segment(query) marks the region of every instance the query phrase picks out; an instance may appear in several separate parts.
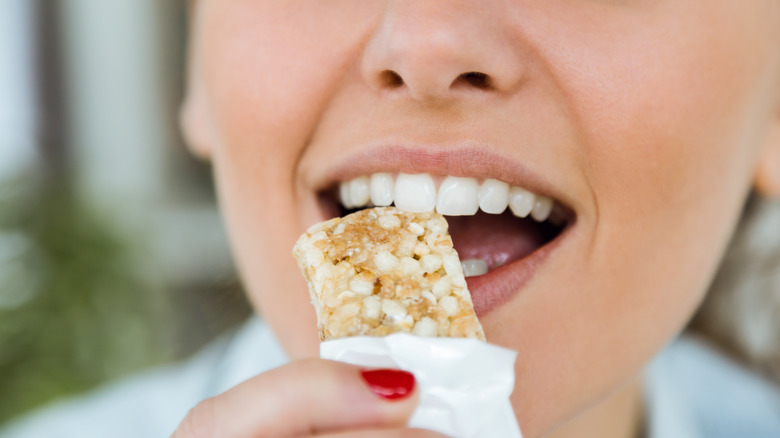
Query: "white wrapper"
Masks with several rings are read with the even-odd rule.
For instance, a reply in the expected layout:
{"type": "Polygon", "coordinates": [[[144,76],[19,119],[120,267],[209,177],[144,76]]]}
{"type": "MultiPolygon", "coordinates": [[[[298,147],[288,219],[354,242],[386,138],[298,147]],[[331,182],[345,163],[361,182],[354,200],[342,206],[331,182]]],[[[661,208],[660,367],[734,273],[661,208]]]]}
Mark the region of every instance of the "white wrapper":
{"type": "Polygon", "coordinates": [[[383,337],[352,337],[322,342],[320,350],[321,357],[370,368],[390,368],[406,370],[414,374],[420,391],[420,403],[409,423],[410,427],[433,430],[455,438],[522,438],[521,433],[509,400],[514,387],[514,366],[516,352],[473,339],[420,337],[403,333],[398,333],[383,337]]]}

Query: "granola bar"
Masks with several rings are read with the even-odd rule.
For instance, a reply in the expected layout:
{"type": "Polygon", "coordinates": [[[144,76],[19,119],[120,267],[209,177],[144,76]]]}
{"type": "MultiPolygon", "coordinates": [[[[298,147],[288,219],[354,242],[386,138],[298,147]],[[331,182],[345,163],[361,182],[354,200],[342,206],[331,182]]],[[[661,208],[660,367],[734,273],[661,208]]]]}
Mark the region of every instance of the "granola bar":
{"type": "Polygon", "coordinates": [[[293,253],[308,284],[312,302],[316,309],[321,340],[326,340],[354,336],[382,336],[398,332],[406,332],[421,336],[474,338],[484,340],[483,330],[474,312],[459,258],[453,247],[446,220],[437,212],[409,213],[393,207],[364,209],[341,218],[336,218],[313,226],[296,242],[293,253]]]}

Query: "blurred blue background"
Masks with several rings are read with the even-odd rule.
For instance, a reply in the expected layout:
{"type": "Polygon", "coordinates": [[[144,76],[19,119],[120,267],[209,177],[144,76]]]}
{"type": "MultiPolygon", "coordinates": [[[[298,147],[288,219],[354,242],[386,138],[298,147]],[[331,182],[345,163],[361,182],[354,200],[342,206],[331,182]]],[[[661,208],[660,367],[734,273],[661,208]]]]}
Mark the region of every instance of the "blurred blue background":
{"type": "Polygon", "coordinates": [[[186,24],[186,0],[0,0],[0,423],[48,401],[82,391],[138,370],[185,357],[207,342],[245,319],[250,312],[238,284],[216,206],[209,168],[189,156],[178,133],[177,112],[183,89],[186,24]]]}

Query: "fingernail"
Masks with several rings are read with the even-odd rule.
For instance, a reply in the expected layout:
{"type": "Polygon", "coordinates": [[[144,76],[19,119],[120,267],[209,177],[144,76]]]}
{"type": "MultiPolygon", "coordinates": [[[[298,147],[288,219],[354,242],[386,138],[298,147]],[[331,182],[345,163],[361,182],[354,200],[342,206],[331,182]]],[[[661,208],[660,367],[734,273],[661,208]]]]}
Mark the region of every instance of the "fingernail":
{"type": "Polygon", "coordinates": [[[395,400],[405,398],[411,395],[415,386],[415,380],[414,375],[406,371],[391,369],[379,369],[375,370],[362,370],[361,375],[371,391],[383,398],[390,400],[395,400]]]}

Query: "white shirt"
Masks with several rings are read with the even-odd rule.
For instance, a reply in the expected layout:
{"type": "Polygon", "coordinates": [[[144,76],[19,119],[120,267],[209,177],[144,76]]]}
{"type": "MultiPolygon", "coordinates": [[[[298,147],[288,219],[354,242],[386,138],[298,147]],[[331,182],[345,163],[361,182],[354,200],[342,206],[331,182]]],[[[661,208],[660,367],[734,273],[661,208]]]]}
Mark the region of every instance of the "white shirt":
{"type": "MultiPolygon", "coordinates": [[[[55,403],[20,420],[0,432],[0,438],[36,438],[47,437],[78,438],[101,437],[128,438],[169,436],[190,408],[205,398],[218,394],[254,375],[286,363],[287,358],[268,328],[254,317],[233,335],[219,340],[188,361],[128,378],[83,396],[55,403]]],[[[647,438],[780,438],[780,388],[746,370],[694,338],[685,336],[672,343],[649,365],[646,375],[648,421],[647,438]]]]}

